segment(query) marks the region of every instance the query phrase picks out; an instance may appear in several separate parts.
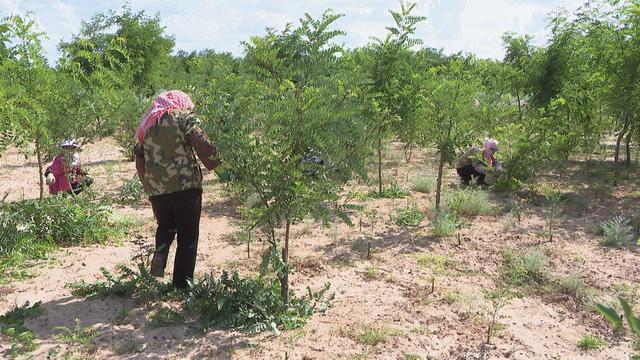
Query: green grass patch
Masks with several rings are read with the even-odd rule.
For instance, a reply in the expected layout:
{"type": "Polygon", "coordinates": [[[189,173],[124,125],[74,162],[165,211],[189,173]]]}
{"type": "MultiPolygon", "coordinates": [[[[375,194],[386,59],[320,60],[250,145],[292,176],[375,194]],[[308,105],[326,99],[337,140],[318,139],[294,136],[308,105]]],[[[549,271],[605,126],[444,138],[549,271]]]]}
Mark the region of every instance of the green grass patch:
{"type": "Polygon", "coordinates": [[[393,182],[383,189],[382,194],[378,193],[378,191],[373,190],[368,193],[368,197],[373,198],[398,199],[404,198],[408,195],[408,191],[395,182],[393,182]]]}
{"type": "Polygon", "coordinates": [[[165,307],[161,307],[153,313],[150,317],[149,323],[148,323],[150,327],[164,327],[171,326],[179,324],[184,323],[184,317],[181,312],[171,308],[165,307]]]}
{"type": "Polygon", "coordinates": [[[400,208],[395,210],[390,219],[395,224],[401,226],[417,227],[425,218],[425,214],[419,210],[415,204],[413,206],[405,208],[400,208]]]}
{"type": "Polygon", "coordinates": [[[36,337],[35,333],[25,327],[24,322],[26,319],[40,315],[43,310],[40,308],[41,302],[37,302],[32,305],[27,301],[23,306],[17,306],[0,317],[0,334],[9,338],[10,347],[9,354],[11,358],[16,358],[27,354],[35,350],[38,346],[35,341],[36,337]]]}
{"type": "Polygon", "coordinates": [[[540,249],[534,249],[523,254],[519,254],[515,250],[508,248],[503,253],[504,263],[501,270],[502,280],[509,284],[517,286],[530,285],[542,285],[546,280],[546,269],[549,259],[540,249]]]}
{"type": "Polygon", "coordinates": [[[446,210],[441,210],[435,213],[430,223],[432,234],[437,237],[446,237],[454,235],[461,226],[461,224],[456,215],[446,210]]]}
{"type": "Polygon", "coordinates": [[[375,346],[384,343],[388,341],[390,337],[394,336],[398,336],[402,334],[399,330],[377,327],[365,326],[359,330],[348,328],[345,332],[346,335],[355,341],[363,345],[368,346],[375,346]]]}
{"type": "Polygon", "coordinates": [[[418,174],[413,180],[411,187],[411,190],[415,192],[426,193],[432,193],[436,186],[435,179],[431,176],[424,174],[418,174]]]}
{"type": "Polygon", "coordinates": [[[486,215],[492,213],[493,209],[489,201],[487,192],[477,188],[459,188],[451,192],[444,193],[443,202],[445,208],[461,216],[467,216],[486,215]]]}
{"type": "Polygon", "coordinates": [[[629,220],[621,216],[618,216],[612,219],[601,223],[598,228],[598,232],[602,234],[601,245],[615,247],[625,247],[631,245],[633,242],[634,234],[634,230],[629,220]]]}
{"type": "Polygon", "coordinates": [[[0,204],[0,273],[8,277],[23,267],[26,261],[46,259],[61,246],[80,245],[95,243],[103,243],[110,239],[122,237],[129,228],[140,225],[139,221],[131,217],[118,216],[114,214],[111,207],[103,200],[97,199],[93,193],[83,194],[76,196],[55,196],[47,197],[42,200],[27,200],[19,202],[5,203],[0,204]]]}
{"type": "Polygon", "coordinates": [[[585,334],[587,335],[582,336],[577,345],[581,349],[586,351],[602,349],[608,345],[606,341],[595,335],[589,334],[585,334]]]}

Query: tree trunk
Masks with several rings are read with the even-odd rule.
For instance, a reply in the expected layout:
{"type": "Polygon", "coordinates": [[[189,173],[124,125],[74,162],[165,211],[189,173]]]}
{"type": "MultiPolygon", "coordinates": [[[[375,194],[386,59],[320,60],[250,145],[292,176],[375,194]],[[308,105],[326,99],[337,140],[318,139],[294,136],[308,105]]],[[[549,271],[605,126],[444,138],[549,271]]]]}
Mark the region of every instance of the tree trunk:
{"type": "Polygon", "coordinates": [[[620,150],[620,146],[623,138],[627,132],[628,126],[628,119],[626,119],[623,128],[618,135],[616,141],[614,156],[614,175],[613,186],[617,186],[617,182],[619,178],[620,172],[620,164],[619,160],[620,150]]]}
{"type": "Polygon", "coordinates": [[[35,148],[37,157],[39,176],[38,175],[39,181],[39,199],[42,200],[44,196],[44,184],[43,171],[42,152],[40,140],[40,135],[38,134],[35,139],[35,148]]]}
{"type": "Polygon", "coordinates": [[[289,304],[289,286],[288,282],[289,266],[289,248],[290,226],[291,222],[288,217],[286,221],[285,236],[285,243],[282,249],[282,259],[285,267],[284,272],[280,278],[281,286],[281,294],[284,304],[287,305],[289,304]]]}
{"type": "Polygon", "coordinates": [[[410,146],[405,146],[404,153],[405,161],[406,163],[410,163],[412,156],[413,151],[413,147],[412,145],[410,146]]]}
{"type": "Polygon", "coordinates": [[[522,112],[521,102],[520,98],[519,89],[516,89],[517,104],[518,106],[519,121],[521,122],[523,117],[522,112]]]}
{"type": "Polygon", "coordinates": [[[631,166],[631,154],[630,145],[632,134],[632,130],[630,130],[627,134],[625,143],[626,153],[625,164],[626,168],[630,168],[631,166]]]}
{"type": "Polygon", "coordinates": [[[444,151],[440,150],[440,159],[438,169],[437,181],[436,194],[436,202],[435,204],[436,214],[440,211],[441,195],[442,180],[443,174],[443,168],[445,160],[445,156],[444,151]]]}
{"type": "Polygon", "coordinates": [[[379,196],[382,196],[383,189],[382,172],[382,130],[380,127],[378,135],[378,175],[379,187],[378,192],[379,196]]]}

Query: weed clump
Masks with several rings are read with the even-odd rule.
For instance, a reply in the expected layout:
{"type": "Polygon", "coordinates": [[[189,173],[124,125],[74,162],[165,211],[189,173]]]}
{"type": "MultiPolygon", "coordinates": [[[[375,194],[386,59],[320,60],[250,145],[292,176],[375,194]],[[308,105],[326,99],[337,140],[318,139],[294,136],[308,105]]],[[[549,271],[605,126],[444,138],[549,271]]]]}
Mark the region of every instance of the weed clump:
{"type": "Polygon", "coordinates": [[[412,191],[423,193],[430,193],[434,191],[436,185],[433,177],[428,176],[424,174],[418,174],[414,179],[411,188],[412,191]]]}
{"type": "Polygon", "coordinates": [[[600,242],[603,246],[622,247],[631,245],[633,240],[633,228],[631,225],[629,220],[621,216],[618,216],[610,220],[600,223],[599,230],[603,237],[600,242]]]}
{"type": "Polygon", "coordinates": [[[413,206],[405,208],[396,209],[394,213],[391,216],[391,221],[395,224],[401,226],[409,226],[414,227],[419,225],[425,218],[425,214],[419,210],[415,204],[413,206]]]}
{"type": "Polygon", "coordinates": [[[441,210],[434,215],[431,221],[431,227],[433,235],[437,237],[441,237],[452,236],[457,230],[460,226],[459,220],[454,213],[449,212],[445,210],[441,210]]]}
{"type": "Polygon", "coordinates": [[[28,301],[22,306],[18,306],[0,317],[0,335],[4,335],[9,338],[11,345],[9,351],[10,358],[15,358],[35,350],[38,346],[35,341],[36,337],[35,333],[28,329],[24,325],[24,321],[28,318],[36,316],[42,313],[42,309],[40,308],[41,302],[37,302],[32,305],[28,301]]]}
{"type": "Polygon", "coordinates": [[[268,330],[278,333],[278,326],[287,330],[300,327],[320,307],[324,305],[324,294],[329,288],[329,283],[319,292],[314,293],[308,287],[308,297],[298,298],[291,294],[289,304],[285,305],[281,296],[280,284],[277,280],[260,276],[256,277],[241,278],[236,271],[230,275],[225,271],[219,280],[208,274],[202,279],[194,280],[189,289],[185,304],[187,311],[200,316],[205,329],[217,323],[229,328],[247,330],[253,333],[268,330]]]}
{"type": "Polygon", "coordinates": [[[381,194],[375,191],[371,191],[368,195],[369,197],[374,198],[395,199],[399,199],[404,198],[408,195],[407,191],[396,182],[392,182],[390,185],[383,189],[381,194]]]}
{"type": "Polygon", "coordinates": [[[140,203],[146,196],[144,189],[142,184],[136,175],[134,178],[124,182],[121,186],[117,188],[115,199],[117,203],[125,205],[132,205],[140,203]]]}
{"type": "Polygon", "coordinates": [[[488,193],[483,190],[475,188],[461,188],[445,194],[444,201],[444,207],[461,216],[472,216],[489,214],[492,210],[488,197],[488,193]]]}
{"type": "Polygon", "coordinates": [[[55,250],[60,246],[106,242],[109,238],[123,235],[126,226],[120,223],[120,219],[114,217],[111,207],[104,202],[94,198],[90,193],[84,193],[78,196],[54,196],[45,198],[41,200],[28,200],[17,202],[0,204],[0,274],[9,269],[15,269],[21,266],[27,260],[44,258],[47,254],[55,250]]]}
{"type": "Polygon", "coordinates": [[[606,341],[595,335],[590,334],[586,334],[580,339],[577,346],[581,349],[586,351],[593,350],[598,350],[603,348],[607,345],[606,341]]]}
{"type": "Polygon", "coordinates": [[[508,284],[517,286],[530,285],[540,285],[545,282],[546,277],[546,273],[545,269],[548,262],[548,257],[539,249],[535,249],[523,255],[518,254],[512,249],[508,249],[503,253],[504,265],[502,271],[503,280],[508,284]]]}

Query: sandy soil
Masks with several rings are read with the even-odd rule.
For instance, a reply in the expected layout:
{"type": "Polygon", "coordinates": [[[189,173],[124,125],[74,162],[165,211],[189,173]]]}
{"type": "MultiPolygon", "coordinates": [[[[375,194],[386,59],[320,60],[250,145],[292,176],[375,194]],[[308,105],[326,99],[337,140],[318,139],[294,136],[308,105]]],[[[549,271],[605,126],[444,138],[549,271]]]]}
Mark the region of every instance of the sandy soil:
{"type": "MultiPolygon", "coordinates": [[[[327,229],[306,220],[293,226],[292,261],[297,270],[291,277],[292,288],[302,293],[308,285],[318,290],[327,281],[337,296],[326,314],[315,314],[302,329],[285,332],[278,336],[268,333],[253,335],[221,328],[202,335],[194,324],[157,328],[148,327],[149,310],[126,299],[112,298],[89,300],[74,297],[65,285],[82,279],[90,281],[100,278],[100,266],[112,270],[120,263],[131,264],[141,246],[153,244],[153,219],[149,206],[119,207],[117,211],[138,216],[146,222],[121,244],[65,248],[46,261],[34,262],[30,268],[32,277],[0,286],[0,314],[26,302],[42,301],[43,314],[25,322],[37,335],[39,347],[32,355],[39,360],[53,352],[64,354],[67,349],[56,336],[55,326],[75,327],[75,319],[99,332],[88,352],[75,352],[80,358],[115,359],[114,349],[137,338],[143,350],[125,358],[306,359],[405,359],[409,353],[427,359],[628,359],[633,352],[633,340],[628,334],[613,334],[608,325],[591,310],[569,296],[557,293],[533,292],[512,299],[496,316],[501,326],[490,345],[484,344],[492,306],[484,292],[494,289],[505,247],[521,250],[540,245],[545,207],[527,204],[520,224],[500,210],[506,201],[501,194],[492,194],[496,215],[467,218],[468,226],[460,231],[460,245],[457,238],[435,238],[430,235],[426,220],[416,231],[394,225],[388,220],[392,211],[413,201],[428,212],[433,203],[433,196],[412,192],[409,199],[365,201],[363,205],[378,212],[377,220],[362,219],[362,226],[337,225],[327,229]],[[585,352],[577,348],[578,340],[587,333],[597,334],[609,343],[605,349],[585,352]],[[387,333],[386,341],[373,346],[361,344],[354,335],[372,327],[387,333]],[[440,272],[417,261],[424,254],[445,263],[440,272]],[[372,258],[365,258],[367,241],[373,249],[372,258]],[[125,321],[117,320],[124,309],[131,310],[125,321]],[[377,277],[370,276],[371,268],[378,271],[377,277]],[[434,280],[434,293],[430,292],[432,276],[434,280]]],[[[640,208],[640,183],[629,179],[616,188],[607,187],[604,178],[591,174],[594,164],[578,161],[568,163],[564,174],[546,173],[539,181],[554,183],[574,195],[564,207],[555,242],[544,244],[550,276],[561,277],[578,271],[595,294],[607,298],[617,283],[637,288],[640,281],[640,258],[636,249],[604,249],[591,230],[594,224],[618,214],[637,215],[640,208]]],[[[197,271],[198,275],[235,268],[247,273],[254,270],[265,244],[255,243],[247,260],[246,246],[229,240],[238,218],[233,201],[226,199],[221,186],[210,180],[205,188],[197,271]]],[[[108,139],[85,147],[81,158],[95,180],[99,192],[117,186],[134,175],[134,164],[122,161],[116,144],[108,139]]],[[[8,192],[7,201],[38,197],[37,164],[11,150],[0,159],[0,195],[8,192]]],[[[419,154],[407,165],[395,149],[387,159],[385,176],[409,187],[416,173],[434,173],[433,156],[419,154]]],[[[450,187],[456,183],[455,171],[449,170],[445,186],[450,187]]],[[[0,358],[10,346],[6,338],[0,338],[0,358]]]]}

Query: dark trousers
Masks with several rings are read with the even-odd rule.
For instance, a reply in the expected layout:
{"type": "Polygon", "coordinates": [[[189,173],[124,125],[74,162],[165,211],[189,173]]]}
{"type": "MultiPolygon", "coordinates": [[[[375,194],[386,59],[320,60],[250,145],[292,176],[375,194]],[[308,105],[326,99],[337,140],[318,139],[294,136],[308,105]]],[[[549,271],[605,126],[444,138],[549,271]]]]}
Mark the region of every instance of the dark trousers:
{"type": "Polygon", "coordinates": [[[157,224],[156,237],[156,250],[154,254],[154,261],[161,261],[163,271],[170,247],[177,229],[177,248],[175,258],[173,274],[173,285],[177,288],[186,288],[188,279],[193,279],[196,260],[202,200],[202,189],[191,189],[168,194],[152,196],[151,203],[157,224]]]}
{"type": "Polygon", "coordinates": [[[460,177],[464,185],[468,185],[472,177],[476,177],[476,183],[480,185],[486,184],[484,183],[485,175],[475,170],[475,168],[471,165],[467,165],[463,167],[455,169],[460,177]]]}

